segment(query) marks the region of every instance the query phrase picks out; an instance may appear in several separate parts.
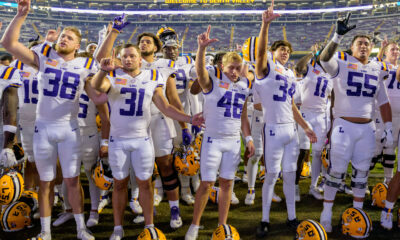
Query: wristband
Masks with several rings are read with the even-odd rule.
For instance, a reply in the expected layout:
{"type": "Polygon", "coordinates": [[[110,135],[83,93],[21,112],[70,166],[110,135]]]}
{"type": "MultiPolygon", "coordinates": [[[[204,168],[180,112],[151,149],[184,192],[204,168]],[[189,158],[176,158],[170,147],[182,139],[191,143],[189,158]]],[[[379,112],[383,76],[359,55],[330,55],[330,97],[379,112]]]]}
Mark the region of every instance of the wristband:
{"type": "Polygon", "coordinates": [[[109,143],[108,139],[101,139],[101,144],[100,145],[101,147],[106,146],[108,147],[108,143],[109,143]]]}
{"type": "Polygon", "coordinates": [[[386,122],[385,125],[385,130],[392,130],[392,122],[386,122]]]}
{"type": "Polygon", "coordinates": [[[117,33],[119,34],[120,32],[118,29],[114,28],[111,29],[113,30],[117,33]]]}
{"type": "Polygon", "coordinates": [[[251,141],[253,141],[254,143],[254,141],[251,135],[250,135],[246,137],[245,138],[246,144],[247,144],[251,141]]]}
{"type": "Polygon", "coordinates": [[[340,35],[336,33],[335,33],[331,41],[337,44],[340,44],[341,41],[344,37],[344,35],[340,35]]]}
{"type": "Polygon", "coordinates": [[[12,125],[4,125],[3,128],[3,132],[8,131],[6,132],[16,133],[17,129],[17,127],[12,125]]]}

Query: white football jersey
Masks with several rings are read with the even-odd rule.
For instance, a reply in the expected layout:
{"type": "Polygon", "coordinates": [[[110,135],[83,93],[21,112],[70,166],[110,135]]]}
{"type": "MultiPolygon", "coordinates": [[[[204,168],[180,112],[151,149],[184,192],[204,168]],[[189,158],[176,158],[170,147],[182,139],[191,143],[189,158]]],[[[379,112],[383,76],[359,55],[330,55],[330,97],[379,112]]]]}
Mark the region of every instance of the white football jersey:
{"type": "Polygon", "coordinates": [[[241,129],[241,116],[244,104],[247,98],[252,92],[252,83],[247,80],[247,78],[240,78],[237,82],[233,82],[227,78],[227,77],[221,70],[216,67],[209,67],[207,70],[212,83],[212,88],[210,92],[204,93],[204,114],[207,136],[222,137],[226,137],[239,136],[241,129]]]}
{"type": "Polygon", "coordinates": [[[68,61],[64,61],[50,45],[44,43],[33,49],[39,59],[39,72],[38,76],[39,86],[39,94],[37,110],[37,120],[54,121],[69,121],[77,118],[79,110],[79,99],[80,95],[83,91],[85,82],[87,76],[96,72],[94,65],[94,60],[91,58],[78,58],[68,61]]]}
{"type": "Polygon", "coordinates": [[[148,137],[148,129],[151,118],[150,106],[154,92],[157,87],[162,87],[166,84],[159,71],[154,69],[152,70],[143,70],[140,74],[135,77],[132,77],[121,69],[117,69],[116,71],[110,72],[107,76],[111,83],[111,87],[108,93],[108,99],[111,111],[110,116],[111,127],[110,136],[117,138],[129,138],[148,137]]]}
{"type": "Polygon", "coordinates": [[[176,88],[178,93],[185,113],[190,114],[190,102],[189,97],[190,91],[189,86],[189,82],[195,79],[196,79],[196,74],[194,74],[195,70],[195,66],[192,59],[188,56],[184,57],[179,57],[177,61],[175,62],[175,66],[177,69],[175,73],[176,88]]]}
{"type": "Polygon", "coordinates": [[[286,68],[273,58],[268,57],[268,67],[269,71],[263,79],[256,79],[254,84],[255,96],[255,103],[261,103],[264,111],[264,122],[268,124],[294,123],[292,105],[293,97],[296,91],[296,79],[294,74],[291,70],[286,68]]]}
{"type": "Polygon", "coordinates": [[[9,87],[16,87],[18,88],[22,86],[22,83],[21,74],[19,70],[15,68],[2,65],[0,65],[0,99],[1,101],[4,91],[9,87]]]}
{"type": "Polygon", "coordinates": [[[386,87],[384,85],[384,81],[388,76],[387,66],[385,63],[381,63],[374,61],[369,61],[366,65],[363,64],[353,57],[344,52],[339,52],[334,56],[338,64],[338,75],[333,77],[333,88],[335,93],[334,114],[334,118],[345,117],[373,118],[375,110],[375,98],[379,106],[389,101],[387,95],[386,87]]]}
{"type": "Polygon", "coordinates": [[[324,71],[319,64],[317,64],[315,60],[311,59],[307,66],[307,72],[302,81],[301,92],[302,103],[301,108],[304,109],[309,109],[313,111],[320,112],[326,112],[327,97],[331,94],[333,86],[332,80],[331,80],[329,75],[326,73],[324,71]]]}
{"type": "Polygon", "coordinates": [[[79,106],[78,121],[80,128],[92,128],[97,129],[96,119],[97,111],[96,105],[93,102],[87,95],[85,91],[82,91],[84,92],[80,95],[79,102],[79,106]]]}
{"type": "MultiPolygon", "coordinates": [[[[385,82],[390,103],[391,103],[391,107],[392,113],[397,115],[400,114],[400,108],[399,104],[397,104],[400,100],[400,83],[396,78],[396,72],[398,68],[398,66],[396,66],[387,62],[384,63],[388,66],[389,72],[389,77],[385,82]]],[[[379,59],[374,57],[374,61],[375,60],[379,62],[383,62],[379,59]]]]}
{"type": "Polygon", "coordinates": [[[12,66],[20,70],[22,78],[23,87],[18,89],[19,107],[19,120],[21,121],[34,122],[36,118],[36,111],[39,91],[38,90],[38,82],[37,77],[38,71],[30,66],[23,63],[19,60],[16,60],[9,65],[12,66]]]}

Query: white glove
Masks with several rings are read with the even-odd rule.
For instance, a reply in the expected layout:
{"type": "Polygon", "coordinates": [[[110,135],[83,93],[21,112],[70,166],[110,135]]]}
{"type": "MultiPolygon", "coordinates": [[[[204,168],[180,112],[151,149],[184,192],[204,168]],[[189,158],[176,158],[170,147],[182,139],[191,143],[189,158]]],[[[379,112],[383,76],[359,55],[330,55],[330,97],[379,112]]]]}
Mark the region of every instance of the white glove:
{"type": "Polygon", "coordinates": [[[17,164],[18,164],[16,158],[12,149],[8,148],[4,148],[1,152],[0,157],[0,165],[7,168],[14,166],[17,164]]]}
{"type": "Polygon", "coordinates": [[[391,147],[393,144],[392,126],[392,122],[386,122],[385,125],[385,130],[383,131],[381,139],[381,143],[383,143],[385,148],[391,147]]]}

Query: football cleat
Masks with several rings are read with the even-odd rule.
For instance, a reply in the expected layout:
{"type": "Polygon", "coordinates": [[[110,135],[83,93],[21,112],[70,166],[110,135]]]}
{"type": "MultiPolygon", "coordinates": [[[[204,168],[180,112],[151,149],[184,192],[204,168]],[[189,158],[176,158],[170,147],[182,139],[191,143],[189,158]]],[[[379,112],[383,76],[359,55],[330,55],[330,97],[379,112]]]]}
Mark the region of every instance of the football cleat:
{"type": "Polygon", "coordinates": [[[224,225],[219,225],[215,231],[214,231],[212,236],[212,240],[240,240],[240,237],[238,231],[232,226],[228,224],[222,224],[224,225]]]}
{"type": "Polygon", "coordinates": [[[101,195],[99,204],[98,209],[98,213],[100,214],[104,209],[111,201],[110,196],[107,194],[102,196],[101,195]]]}
{"type": "Polygon", "coordinates": [[[175,167],[178,172],[179,173],[186,176],[192,176],[196,174],[199,170],[200,167],[200,163],[198,159],[195,154],[193,147],[189,146],[183,146],[183,145],[175,151],[174,156],[174,163],[175,167]]]}
{"type": "Polygon", "coordinates": [[[24,191],[24,181],[22,175],[16,171],[12,170],[1,176],[0,181],[0,205],[8,205],[14,202],[16,202],[24,191]]]}
{"type": "Polygon", "coordinates": [[[256,54],[258,41],[258,37],[254,37],[254,36],[245,40],[244,45],[243,43],[242,49],[243,59],[247,62],[255,63],[256,59],[256,54]]]}
{"type": "Polygon", "coordinates": [[[73,216],[72,212],[64,212],[59,214],[57,219],[53,222],[53,226],[56,227],[57,227],[74,218],[74,214],[73,216]]]}
{"type": "Polygon", "coordinates": [[[253,189],[249,190],[251,189],[249,189],[245,199],[245,205],[252,205],[254,204],[255,196],[255,190],[253,189]]]}
{"type": "Polygon", "coordinates": [[[153,227],[149,227],[151,228],[145,228],[142,232],[138,237],[137,240],[166,240],[166,238],[162,231],[157,228],[153,227]]]}
{"type": "Polygon", "coordinates": [[[300,223],[296,218],[291,220],[288,219],[286,220],[286,224],[290,229],[295,230],[296,230],[298,226],[300,223]]]}
{"type": "Polygon", "coordinates": [[[198,232],[200,228],[200,226],[198,226],[191,224],[188,230],[185,235],[185,240],[197,240],[198,234],[198,232]]]}
{"type": "Polygon", "coordinates": [[[325,209],[321,212],[320,221],[320,222],[323,227],[327,233],[331,233],[332,231],[332,226],[331,222],[332,218],[332,211],[330,210],[325,210],[325,209]]]}
{"type": "Polygon", "coordinates": [[[42,232],[41,233],[36,236],[37,237],[30,238],[30,240],[51,240],[51,235],[50,233],[42,232]]]}
{"type": "Polygon", "coordinates": [[[392,209],[388,209],[384,208],[381,213],[381,216],[380,223],[383,228],[387,230],[391,230],[393,226],[393,218],[392,209]]]}
{"type": "Polygon", "coordinates": [[[194,197],[191,193],[190,188],[182,188],[181,191],[181,199],[186,202],[187,205],[193,205],[195,200],[194,201],[194,197]]]}
{"type": "MultiPolygon", "coordinates": [[[[368,214],[364,211],[362,209],[358,208],[351,207],[351,208],[346,209],[342,215],[341,220],[341,229],[343,234],[346,235],[350,236],[354,238],[368,238],[369,235],[372,230],[372,223],[371,219],[368,214]]],[[[390,220],[392,219],[390,216],[390,220]]]]}
{"type": "Polygon", "coordinates": [[[170,209],[171,215],[170,224],[171,228],[176,229],[181,227],[183,223],[180,215],[180,211],[178,207],[175,206],[170,209]]]}
{"type": "Polygon", "coordinates": [[[268,233],[270,229],[270,226],[268,222],[260,222],[260,225],[257,227],[256,231],[256,235],[258,238],[262,238],[266,236],[268,233]]]}
{"type": "Polygon", "coordinates": [[[110,190],[113,184],[113,178],[112,174],[111,169],[109,165],[105,164],[101,158],[99,158],[99,159],[96,163],[92,168],[92,172],[91,176],[97,187],[103,190],[110,190]]]}
{"type": "Polygon", "coordinates": [[[95,238],[92,234],[88,229],[84,228],[85,229],[79,229],[77,235],[77,239],[86,240],[95,240],[95,238]]]}
{"type": "Polygon", "coordinates": [[[31,207],[26,203],[25,202],[17,201],[18,202],[14,202],[8,206],[2,211],[1,216],[1,225],[3,229],[3,231],[8,232],[13,232],[21,230],[25,228],[26,227],[32,227],[31,211],[31,207]]]}
{"type": "Polygon", "coordinates": [[[99,221],[99,213],[96,211],[90,211],[90,215],[88,220],[87,221],[86,226],[88,227],[92,227],[98,225],[99,221]]]}
{"type": "Polygon", "coordinates": [[[124,231],[123,229],[119,229],[115,230],[115,228],[112,234],[109,239],[110,240],[121,240],[124,236],[124,231]]]}
{"type": "Polygon", "coordinates": [[[131,209],[133,213],[137,214],[141,214],[143,212],[142,207],[141,207],[137,198],[131,198],[130,202],[129,203],[131,209]]]}
{"type": "Polygon", "coordinates": [[[240,203],[240,202],[235,193],[235,192],[232,191],[231,196],[231,203],[232,205],[236,205],[240,203]]]}
{"type": "Polygon", "coordinates": [[[313,187],[311,187],[309,191],[309,194],[315,198],[315,199],[319,200],[323,200],[324,198],[322,194],[321,194],[317,188],[313,187]]]}
{"type": "Polygon", "coordinates": [[[159,206],[159,205],[163,198],[164,193],[162,187],[158,188],[155,187],[154,190],[154,206],[159,206]]]}
{"type": "Polygon", "coordinates": [[[388,190],[388,186],[384,183],[378,183],[372,190],[372,195],[371,193],[372,201],[372,206],[376,206],[382,208],[386,207],[385,206],[385,203],[388,190]]]}
{"type": "Polygon", "coordinates": [[[327,235],[324,229],[321,224],[313,220],[308,219],[310,220],[305,220],[300,223],[297,228],[296,232],[296,236],[295,240],[328,240],[327,235]]]}
{"type": "Polygon", "coordinates": [[[278,203],[282,201],[281,197],[274,192],[273,191],[272,202],[277,202],[278,203]]]}
{"type": "Polygon", "coordinates": [[[248,183],[248,176],[246,172],[245,172],[242,177],[242,182],[244,183],[248,183]]]}

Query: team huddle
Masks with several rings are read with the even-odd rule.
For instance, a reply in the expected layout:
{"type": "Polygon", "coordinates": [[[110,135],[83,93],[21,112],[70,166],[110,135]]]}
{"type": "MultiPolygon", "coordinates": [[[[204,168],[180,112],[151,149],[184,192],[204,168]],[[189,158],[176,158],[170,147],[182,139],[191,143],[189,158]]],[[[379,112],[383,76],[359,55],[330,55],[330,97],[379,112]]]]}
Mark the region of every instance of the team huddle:
{"type": "Polygon", "coordinates": [[[59,226],[71,219],[76,219],[77,239],[91,240],[95,238],[88,228],[99,224],[99,213],[112,201],[114,228],[109,240],[124,238],[124,213],[128,200],[128,185],[131,190],[129,206],[138,215],[134,221],[146,225],[137,239],[167,239],[153,222],[154,209],[166,194],[170,208],[170,227],[175,230],[183,225],[179,207],[180,199],[193,206],[193,218],[184,240],[198,240],[201,218],[209,199],[218,203],[218,226],[211,239],[240,239],[238,231],[227,223],[230,205],[238,201],[233,190],[235,177],[241,158],[242,141],[246,150],[244,154],[248,191],[244,204],[253,206],[259,161],[264,175],[262,190],[262,217],[254,237],[265,238],[270,230],[271,202],[281,200],[273,191],[278,178],[282,179],[287,211],[287,226],[297,232],[296,239],[327,239],[327,233],[332,232],[332,213],[336,192],[345,189],[353,194],[353,206],[342,214],[342,232],[354,238],[367,238],[372,230],[371,219],[362,207],[368,186],[368,175],[378,161],[384,166],[384,183],[376,187],[375,204],[382,207],[381,226],[392,230],[393,207],[400,192],[400,168],[393,177],[400,126],[400,110],[395,103],[400,97],[400,72],[397,61],[400,54],[397,42],[384,40],[377,58],[370,58],[373,42],[369,35],[355,35],[348,51],[337,51],[343,36],[356,27],[349,24],[350,14],[337,21],[335,35],[325,46],[314,45],[311,53],[299,60],[293,69],[286,67],[293,49],[288,41],[281,40],[268,44],[268,33],[271,22],[280,16],[273,11],[274,1],[263,14],[259,36],[248,38],[242,48],[242,53],[228,52],[216,56],[213,63],[208,60],[207,48],[219,39],[210,38],[211,26],[197,38],[198,46],[195,62],[190,56],[179,56],[179,38],[172,28],[163,26],[156,34],[145,32],[137,36],[137,42],[114,46],[120,33],[129,24],[124,15],[115,18],[111,24],[99,33],[98,43],[89,44],[84,52],[78,52],[82,37],[79,29],[72,27],[48,31],[44,42],[32,42],[29,47],[18,41],[21,29],[30,10],[30,0],[19,0],[17,14],[9,24],[1,40],[2,46],[16,58],[10,66],[0,65],[0,83],[3,113],[3,149],[0,155],[0,184],[1,224],[4,231],[17,231],[31,225],[31,218],[40,218],[41,232],[31,239],[51,240],[51,225],[59,226]],[[299,221],[296,216],[296,204],[300,199],[298,182],[304,162],[309,160],[311,146],[312,152],[310,195],[324,203],[319,221],[311,220],[299,221]],[[91,209],[87,222],[84,216],[82,187],[79,178],[82,164],[89,183],[91,209]],[[55,221],[51,222],[52,205],[63,196],[63,211],[55,221]],[[352,168],[351,189],[344,184],[349,162],[352,168]],[[384,189],[387,198],[382,200],[379,189],[384,189]],[[155,57],[159,51],[163,57],[155,57]],[[219,187],[213,187],[217,179],[219,187]],[[317,183],[321,177],[322,187],[317,183]]]}

